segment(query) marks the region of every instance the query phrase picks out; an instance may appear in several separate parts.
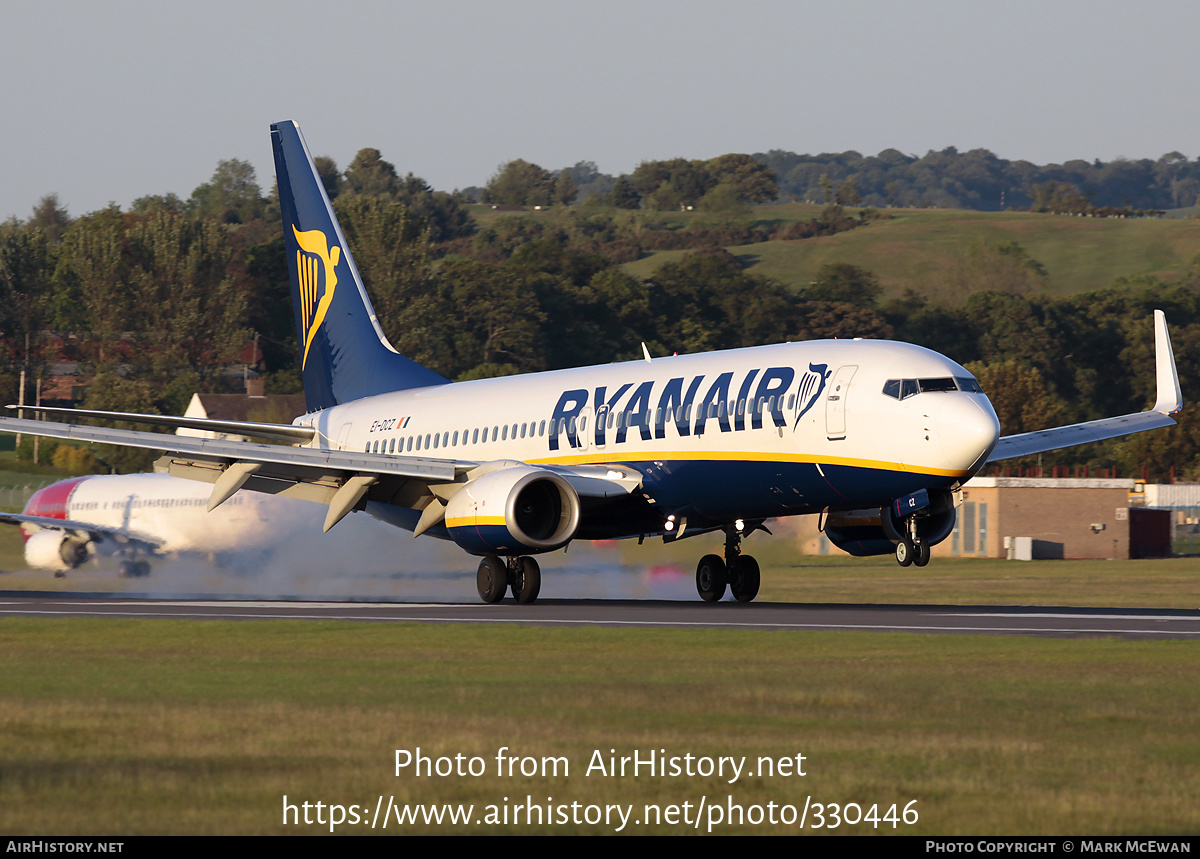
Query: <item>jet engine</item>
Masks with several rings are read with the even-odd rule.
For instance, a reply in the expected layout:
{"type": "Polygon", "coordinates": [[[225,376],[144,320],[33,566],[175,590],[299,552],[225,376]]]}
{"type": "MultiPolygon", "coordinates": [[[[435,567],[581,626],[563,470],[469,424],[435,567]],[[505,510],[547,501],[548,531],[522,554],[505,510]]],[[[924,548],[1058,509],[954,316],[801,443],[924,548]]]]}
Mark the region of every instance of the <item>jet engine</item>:
{"type": "Polygon", "coordinates": [[[36,568],[62,572],[77,568],[88,556],[88,540],[62,531],[52,530],[41,530],[28,537],[25,544],[25,559],[29,565],[36,568]]]}
{"type": "MultiPolygon", "coordinates": [[[[830,512],[824,526],[825,535],[836,547],[854,556],[891,554],[908,530],[892,504],[881,508],[830,512]]],[[[948,492],[930,493],[928,506],[914,514],[918,537],[928,546],[936,545],[946,539],[953,530],[956,518],[953,496],[948,492]]]]}
{"type": "Polygon", "coordinates": [[[489,473],[466,483],[446,502],[445,523],[451,537],[460,547],[473,554],[513,555],[544,552],[559,548],[573,537],[579,524],[580,506],[578,493],[564,478],[551,472],[533,467],[516,466],[489,473]]]}

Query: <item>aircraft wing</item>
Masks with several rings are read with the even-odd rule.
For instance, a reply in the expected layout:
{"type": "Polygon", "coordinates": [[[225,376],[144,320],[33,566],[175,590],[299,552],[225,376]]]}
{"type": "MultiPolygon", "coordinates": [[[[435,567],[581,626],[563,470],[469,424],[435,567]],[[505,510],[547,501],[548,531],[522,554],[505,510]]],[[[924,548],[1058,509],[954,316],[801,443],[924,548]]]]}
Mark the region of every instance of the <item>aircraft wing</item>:
{"type": "Polygon", "coordinates": [[[1147,411],[1037,431],[1001,437],[985,463],[990,464],[1008,459],[1060,449],[1173,425],[1177,422],[1170,416],[1182,409],[1182,399],[1177,370],[1163,312],[1154,310],[1157,395],[1155,405],[1147,411]]]}
{"type": "MultiPolygon", "coordinates": [[[[242,488],[327,504],[326,531],[367,498],[422,510],[432,501],[447,498],[466,481],[487,472],[524,463],[501,461],[487,463],[266,444],[20,419],[0,418],[0,432],[20,433],[72,440],[166,451],[155,463],[156,470],[180,477],[214,484],[208,510],[212,510],[242,488]]],[[[595,466],[569,468],[557,467],[547,469],[561,474],[581,496],[599,498],[629,495],[642,484],[640,473],[595,466]]],[[[64,527],[61,520],[54,520],[57,527],[64,527]]]]}
{"type": "Polygon", "coordinates": [[[136,532],[121,528],[114,528],[73,520],[24,514],[0,513],[0,523],[13,524],[33,524],[47,530],[59,530],[82,536],[86,535],[89,539],[98,542],[103,539],[115,539],[121,542],[136,542],[156,550],[163,544],[161,540],[136,532]]]}
{"type": "MultiPolygon", "coordinates": [[[[0,432],[22,433],[71,440],[166,451],[156,463],[156,470],[215,484],[208,509],[213,509],[242,487],[331,505],[326,530],[357,506],[369,489],[379,484],[379,490],[426,489],[429,483],[449,483],[477,464],[459,461],[276,445],[87,426],[0,417],[0,432]]],[[[422,491],[415,494],[414,501],[426,493],[422,491]]]]}
{"type": "Polygon", "coordinates": [[[193,418],[136,413],[130,413],[53,407],[8,405],[7,409],[62,415],[69,417],[85,417],[146,423],[178,428],[186,428],[228,434],[249,436],[293,443],[309,442],[317,433],[312,427],[302,426],[205,418],[193,418]]]}

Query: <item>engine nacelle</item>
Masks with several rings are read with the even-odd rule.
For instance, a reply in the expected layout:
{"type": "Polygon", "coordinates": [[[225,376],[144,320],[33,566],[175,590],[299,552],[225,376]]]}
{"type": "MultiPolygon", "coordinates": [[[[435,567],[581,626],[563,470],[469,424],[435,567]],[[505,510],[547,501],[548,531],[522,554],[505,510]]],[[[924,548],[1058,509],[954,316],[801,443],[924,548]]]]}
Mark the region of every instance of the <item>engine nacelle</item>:
{"type": "Polygon", "coordinates": [[[58,530],[40,530],[28,537],[25,544],[25,560],[31,567],[61,572],[73,569],[81,565],[88,555],[88,540],[58,530]]]}
{"type": "Polygon", "coordinates": [[[893,551],[895,545],[885,533],[881,524],[881,513],[879,508],[833,512],[829,513],[823,529],[826,536],[833,545],[854,557],[888,554],[893,551]]]}
{"type": "MultiPolygon", "coordinates": [[[[892,553],[904,534],[903,524],[890,505],[880,508],[834,512],[830,513],[824,527],[825,534],[836,547],[854,556],[884,555],[892,553]]],[[[953,497],[948,493],[931,494],[929,507],[916,514],[917,533],[922,542],[930,546],[937,545],[952,533],[956,519],[953,497]]]]}
{"type": "Polygon", "coordinates": [[[578,493],[564,478],[551,472],[532,467],[515,466],[490,473],[468,482],[452,496],[446,506],[445,523],[451,538],[466,551],[478,555],[496,554],[505,555],[545,552],[561,547],[573,537],[579,524],[580,508],[578,493]]]}

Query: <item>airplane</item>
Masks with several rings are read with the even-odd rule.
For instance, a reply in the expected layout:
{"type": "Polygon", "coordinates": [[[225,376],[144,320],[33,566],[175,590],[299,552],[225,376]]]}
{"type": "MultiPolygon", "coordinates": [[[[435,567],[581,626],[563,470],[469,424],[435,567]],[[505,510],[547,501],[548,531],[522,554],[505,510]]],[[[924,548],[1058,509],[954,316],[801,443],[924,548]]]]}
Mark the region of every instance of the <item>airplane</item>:
{"type": "Polygon", "coordinates": [[[291,446],[194,438],[30,420],[0,419],[0,430],[164,450],[156,469],[213,485],[207,506],[214,510],[240,488],[326,503],[325,531],[355,509],[412,532],[450,540],[480,560],[475,581],[481,600],[498,603],[509,591],[518,604],[536,601],[542,581],[535,555],[567,548],[574,540],[659,537],[667,541],[722,531],[725,553],[704,555],[697,564],[696,587],[702,600],[718,602],[728,588],[737,601],[750,602],[760,590],[760,567],[740,544],[772,518],[817,513],[830,542],[853,555],[893,554],[900,565],[929,563],[930,548],[951,534],[963,483],[989,463],[1174,424],[1182,399],[1164,315],[1155,310],[1157,401],[1145,412],[1003,437],[994,409],[972,373],[945,356],[913,344],[858,339],[809,341],[652,359],[643,346],[644,360],[455,383],[397,353],[383,334],[299,127],[289,120],[271,126],[307,409],[291,426],[47,408],[40,411],[198,428],[289,442],[291,446]]]}
{"type": "Polygon", "coordinates": [[[246,491],[237,492],[209,515],[196,515],[207,507],[210,493],[203,484],[158,474],[80,476],[59,481],[34,493],[20,514],[0,513],[0,522],[19,525],[25,542],[25,561],[31,568],[51,571],[60,578],[92,558],[117,558],[122,577],[149,576],[151,559],[193,553],[216,557],[237,552],[270,550],[302,526],[319,526],[321,507],[311,503],[246,491]]]}

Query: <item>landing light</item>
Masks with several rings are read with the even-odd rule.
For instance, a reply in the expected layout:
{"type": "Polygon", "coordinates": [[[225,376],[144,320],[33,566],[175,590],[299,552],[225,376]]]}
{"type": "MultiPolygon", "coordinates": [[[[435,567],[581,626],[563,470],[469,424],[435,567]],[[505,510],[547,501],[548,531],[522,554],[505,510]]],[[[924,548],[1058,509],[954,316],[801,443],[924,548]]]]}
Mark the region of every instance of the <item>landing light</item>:
{"type": "Polygon", "coordinates": [[[737,531],[739,532],[743,532],[745,527],[744,519],[737,519],[734,524],[737,531]]]}

